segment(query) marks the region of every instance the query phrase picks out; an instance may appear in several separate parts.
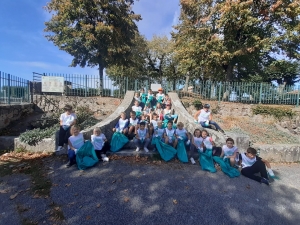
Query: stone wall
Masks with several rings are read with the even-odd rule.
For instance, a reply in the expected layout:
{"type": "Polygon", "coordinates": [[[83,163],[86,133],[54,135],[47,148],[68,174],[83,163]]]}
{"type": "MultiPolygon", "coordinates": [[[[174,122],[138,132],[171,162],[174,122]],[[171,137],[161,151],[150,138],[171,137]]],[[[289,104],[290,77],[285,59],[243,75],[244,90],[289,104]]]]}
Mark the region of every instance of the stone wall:
{"type": "Polygon", "coordinates": [[[19,119],[22,117],[26,116],[26,115],[31,113],[34,111],[34,107],[33,104],[24,104],[20,105],[0,105],[0,130],[4,128],[10,124],[11,122],[19,119]]]}

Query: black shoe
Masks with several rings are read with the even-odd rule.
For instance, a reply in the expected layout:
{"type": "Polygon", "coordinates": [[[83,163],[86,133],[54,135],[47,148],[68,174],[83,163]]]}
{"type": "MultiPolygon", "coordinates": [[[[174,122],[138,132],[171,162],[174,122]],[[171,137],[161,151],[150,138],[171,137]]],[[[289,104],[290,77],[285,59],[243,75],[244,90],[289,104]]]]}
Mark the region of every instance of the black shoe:
{"type": "Polygon", "coordinates": [[[262,178],[261,181],[261,183],[263,183],[267,185],[269,185],[269,181],[265,178],[262,178]]]}
{"type": "Polygon", "coordinates": [[[225,134],[224,130],[220,129],[218,131],[223,134],[225,134]]]}
{"type": "Polygon", "coordinates": [[[76,163],[72,163],[69,161],[66,165],[67,169],[68,168],[75,164],[76,163]]]}

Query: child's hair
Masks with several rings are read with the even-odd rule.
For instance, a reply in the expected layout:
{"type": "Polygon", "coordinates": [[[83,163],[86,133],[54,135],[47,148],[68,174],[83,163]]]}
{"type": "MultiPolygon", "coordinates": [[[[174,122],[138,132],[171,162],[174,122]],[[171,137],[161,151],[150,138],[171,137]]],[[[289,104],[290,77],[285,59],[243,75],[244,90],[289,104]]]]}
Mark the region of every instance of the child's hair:
{"type": "Polygon", "coordinates": [[[208,137],[209,135],[209,134],[207,130],[202,130],[201,135],[202,135],[204,131],[207,135],[208,137]]]}
{"type": "Polygon", "coordinates": [[[140,92],[143,91],[144,93],[144,88],[142,88],[141,87],[140,92]]]}
{"type": "Polygon", "coordinates": [[[167,94],[165,94],[165,97],[170,96],[167,94]]]}
{"type": "Polygon", "coordinates": [[[127,113],[123,112],[119,115],[123,116],[121,115],[125,115],[126,118],[126,114],[127,113]]]}
{"type": "Polygon", "coordinates": [[[157,124],[162,124],[162,121],[160,119],[158,122],[157,120],[157,124]]]}
{"type": "Polygon", "coordinates": [[[196,135],[196,131],[199,131],[200,132],[200,136],[201,136],[201,132],[202,133],[200,129],[195,129],[194,132],[194,137],[196,135]]]}
{"type": "Polygon", "coordinates": [[[140,95],[140,93],[139,92],[135,92],[135,95],[140,95]]]}
{"type": "Polygon", "coordinates": [[[134,103],[139,103],[139,101],[137,100],[135,100],[134,103]]]}
{"type": "Polygon", "coordinates": [[[151,92],[152,90],[153,89],[148,89],[148,92],[151,92]]]}
{"type": "Polygon", "coordinates": [[[67,104],[67,105],[64,106],[64,111],[69,111],[70,110],[71,111],[72,110],[72,106],[67,104]]]}
{"type": "Polygon", "coordinates": [[[81,130],[80,129],[79,125],[75,124],[76,125],[72,125],[70,129],[70,133],[72,136],[75,129],[81,130]]]}
{"type": "Polygon", "coordinates": [[[156,105],[157,106],[161,106],[161,103],[158,102],[156,105]]]}
{"type": "Polygon", "coordinates": [[[167,123],[168,124],[172,124],[173,126],[173,122],[169,120],[167,123]]]}
{"type": "Polygon", "coordinates": [[[141,122],[140,125],[141,126],[146,126],[146,123],[145,122],[141,122]]]}
{"type": "Polygon", "coordinates": [[[182,122],[178,122],[177,125],[177,126],[181,126],[184,127],[184,124],[182,122]]]}
{"type": "Polygon", "coordinates": [[[159,116],[154,112],[152,115],[152,117],[159,116]]]}
{"type": "Polygon", "coordinates": [[[94,132],[97,131],[99,131],[101,134],[101,129],[99,127],[95,127],[97,128],[94,128],[94,132]]]}
{"type": "Polygon", "coordinates": [[[135,115],[136,117],[136,112],[135,111],[131,111],[130,114],[131,115],[135,115]]]}
{"type": "Polygon", "coordinates": [[[257,154],[257,150],[251,147],[250,146],[247,150],[247,153],[251,153],[252,155],[256,155],[257,154]]]}
{"type": "Polygon", "coordinates": [[[230,141],[234,144],[234,140],[231,138],[227,138],[226,140],[226,144],[229,140],[230,141]]]}

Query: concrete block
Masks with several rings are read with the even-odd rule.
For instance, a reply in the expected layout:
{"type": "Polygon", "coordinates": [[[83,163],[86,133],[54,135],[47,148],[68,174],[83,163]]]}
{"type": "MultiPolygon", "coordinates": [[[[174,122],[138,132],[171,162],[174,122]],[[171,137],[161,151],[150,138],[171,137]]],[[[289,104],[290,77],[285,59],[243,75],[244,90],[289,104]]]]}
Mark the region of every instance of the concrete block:
{"type": "Polygon", "coordinates": [[[0,150],[13,150],[14,148],[14,139],[18,137],[16,136],[1,136],[0,139],[0,150]]]}
{"type": "Polygon", "coordinates": [[[47,152],[51,153],[55,152],[56,149],[55,140],[51,138],[46,138],[41,141],[35,145],[33,146],[27,144],[20,141],[19,138],[15,138],[14,141],[14,148],[15,150],[19,148],[21,148],[28,151],[33,152],[47,152]]]}

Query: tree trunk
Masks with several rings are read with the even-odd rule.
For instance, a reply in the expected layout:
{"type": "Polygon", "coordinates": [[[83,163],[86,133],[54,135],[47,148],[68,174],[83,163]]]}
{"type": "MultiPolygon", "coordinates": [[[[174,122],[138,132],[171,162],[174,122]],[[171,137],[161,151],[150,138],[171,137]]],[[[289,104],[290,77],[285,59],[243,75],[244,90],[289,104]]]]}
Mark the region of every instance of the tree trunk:
{"type": "Polygon", "coordinates": [[[186,78],[185,82],[184,91],[188,91],[189,77],[189,72],[187,72],[186,78]]]}
{"type": "Polygon", "coordinates": [[[226,81],[229,82],[233,81],[233,65],[230,63],[227,68],[226,71],[226,81]]]}
{"type": "Polygon", "coordinates": [[[103,94],[103,73],[104,67],[99,64],[99,93],[101,97],[103,94]]]}

